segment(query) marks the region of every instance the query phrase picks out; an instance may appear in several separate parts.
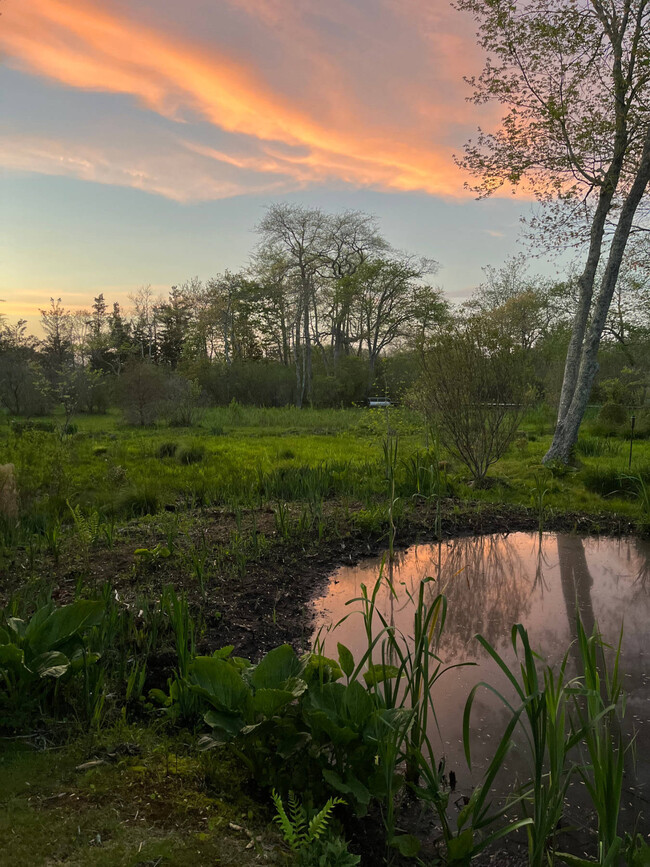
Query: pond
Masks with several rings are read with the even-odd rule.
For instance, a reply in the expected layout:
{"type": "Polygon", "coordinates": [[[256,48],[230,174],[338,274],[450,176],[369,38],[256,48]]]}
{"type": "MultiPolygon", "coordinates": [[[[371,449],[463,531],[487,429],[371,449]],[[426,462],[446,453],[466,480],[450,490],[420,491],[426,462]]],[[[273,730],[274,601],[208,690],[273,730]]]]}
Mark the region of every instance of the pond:
{"type": "MultiPolygon", "coordinates": [[[[636,539],[582,538],[576,535],[517,533],[461,538],[436,544],[415,546],[395,556],[392,578],[393,594],[384,580],[377,598],[377,606],[387,620],[406,635],[412,634],[413,608],[421,580],[431,576],[436,580],[426,584],[425,598],[431,602],[440,591],[448,598],[448,615],[437,653],[448,666],[465,661],[476,664],[447,671],[436,684],[434,696],[437,720],[429,734],[448,770],[455,770],[458,790],[466,792],[480,779],[510,718],[504,707],[489,690],[479,689],[472,712],[472,773],[467,769],[462,746],[462,717],[467,696],[477,681],[485,681],[508,693],[506,677],[474,637],[479,632],[494,646],[511,668],[516,661],[510,638],[511,625],[521,622],[528,631],[532,647],[550,664],[558,665],[576,637],[576,605],[588,634],[596,624],[606,641],[616,647],[623,626],[621,665],[627,700],[623,725],[627,735],[636,734],[636,764],[631,750],[627,756],[625,809],[629,815],[643,809],[647,823],[650,774],[650,543],[636,539]]],[[[327,594],[317,602],[317,620],[328,655],[336,657],[336,642],[342,642],[360,659],[367,645],[360,613],[354,613],[333,630],[328,628],[361,606],[347,603],[361,594],[362,583],[371,591],[382,567],[382,558],[372,558],[350,567],[341,567],[331,577],[327,594]]],[[[503,791],[525,775],[525,757],[521,748],[510,752],[499,787],[503,791]]],[[[586,808],[576,778],[569,816],[579,824],[586,808]]],[[[569,653],[569,669],[575,671],[575,643],[569,653]]]]}

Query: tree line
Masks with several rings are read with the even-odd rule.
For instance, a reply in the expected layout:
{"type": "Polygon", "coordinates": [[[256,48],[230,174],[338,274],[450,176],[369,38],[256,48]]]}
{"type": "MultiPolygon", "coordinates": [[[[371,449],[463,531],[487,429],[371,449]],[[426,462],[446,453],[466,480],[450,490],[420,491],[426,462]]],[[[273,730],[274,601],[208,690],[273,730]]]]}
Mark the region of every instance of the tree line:
{"type": "Polygon", "coordinates": [[[166,298],[157,298],[150,286],[141,287],[130,298],[130,310],[108,303],[102,294],[96,297],[90,310],[69,312],[57,298],[41,312],[42,340],[28,334],[26,321],[2,329],[2,403],[14,414],[41,411],[49,385],[50,399],[60,399],[64,391],[83,391],[86,408],[99,410],[110,398],[108,383],[117,383],[137,365],[147,364],[198,382],[215,403],[232,398],[259,403],[342,404],[364,399],[374,388],[382,389],[380,363],[392,350],[408,348],[449,317],[449,307],[440,290],[427,281],[437,271],[437,264],[393,249],[380,233],[375,217],[351,210],[336,214],[284,204],[270,206],[258,228],[259,242],[247,267],[235,273],[227,271],[204,282],[196,278],[171,288],[166,298]]]}

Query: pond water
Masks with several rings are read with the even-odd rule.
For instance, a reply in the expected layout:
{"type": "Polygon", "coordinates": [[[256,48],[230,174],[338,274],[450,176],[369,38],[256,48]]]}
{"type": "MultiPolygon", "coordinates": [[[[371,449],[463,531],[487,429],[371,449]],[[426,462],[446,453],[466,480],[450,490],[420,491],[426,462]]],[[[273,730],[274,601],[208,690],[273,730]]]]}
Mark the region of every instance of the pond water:
{"type": "MultiPolygon", "coordinates": [[[[387,620],[407,635],[412,634],[413,608],[421,580],[429,576],[437,579],[427,584],[424,597],[431,602],[440,591],[448,598],[448,615],[438,652],[445,664],[465,662],[477,663],[446,672],[435,686],[436,727],[428,733],[449,770],[455,771],[459,790],[466,791],[481,778],[509,718],[502,704],[486,689],[479,690],[472,710],[472,774],[467,768],[462,749],[462,715],[467,696],[477,681],[485,681],[508,693],[507,679],[473,636],[483,634],[512,668],[516,658],[509,638],[513,623],[522,623],[528,630],[532,647],[551,664],[559,664],[576,636],[575,615],[577,605],[588,634],[596,624],[607,642],[616,646],[623,629],[621,664],[627,696],[624,727],[627,734],[636,733],[636,764],[630,752],[625,783],[627,793],[624,808],[629,815],[643,811],[650,826],[650,543],[635,539],[584,539],[576,535],[515,533],[506,535],[461,538],[432,545],[418,545],[396,555],[392,573],[393,595],[384,581],[378,596],[378,607],[387,620]]],[[[371,558],[353,566],[340,568],[331,576],[328,593],[315,604],[327,655],[336,657],[336,642],[343,642],[359,660],[366,647],[361,614],[355,613],[333,630],[327,628],[361,606],[346,602],[360,596],[362,583],[371,591],[382,567],[382,558],[371,558]]],[[[500,788],[525,775],[525,756],[521,748],[510,752],[500,788]]],[[[576,779],[571,806],[578,824],[586,807],[576,779]]],[[[570,652],[568,666],[574,666],[575,656],[570,652]]]]}

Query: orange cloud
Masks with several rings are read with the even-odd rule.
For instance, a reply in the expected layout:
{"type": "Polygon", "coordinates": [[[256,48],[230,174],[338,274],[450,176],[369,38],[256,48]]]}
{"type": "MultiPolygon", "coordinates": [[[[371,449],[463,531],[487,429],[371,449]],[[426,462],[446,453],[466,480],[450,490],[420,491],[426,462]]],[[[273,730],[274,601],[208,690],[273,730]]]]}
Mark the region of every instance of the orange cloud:
{"type": "MultiPolygon", "coordinates": [[[[310,112],[275,91],[243,64],[201,45],[169,35],[82,0],[31,0],[6,7],[0,34],[0,47],[15,68],[45,77],[72,88],[132,95],[149,109],[180,123],[198,117],[229,133],[241,135],[257,143],[259,156],[242,156],[185,142],[185,149],[217,162],[284,179],[285,189],[331,180],[362,186],[454,196],[462,195],[463,176],[453,165],[449,148],[428,142],[430,130],[421,132],[419,142],[410,131],[351,122],[351,103],[341,105],[342,123],[338,126],[319,120],[317,103],[310,112]]],[[[105,157],[95,155],[88,166],[75,162],[75,156],[56,161],[32,155],[43,171],[69,172],[78,176],[141,187],[177,198],[194,198],[195,191],[177,191],[172,178],[151,179],[148,172],[137,168],[135,177],[129,177],[128,169],[112,171],[105,157]]],[[[223,185],[223,196],[250,189],[249,181],[239,185],[232,179],[223,185]]],[[[204,189],[206,195],[218,196],[219,183],[213,179],[204,189]]],[[[268,187],[259,179],[253,184],[258,190],[277,186],[268,178],[268,187]]]]}

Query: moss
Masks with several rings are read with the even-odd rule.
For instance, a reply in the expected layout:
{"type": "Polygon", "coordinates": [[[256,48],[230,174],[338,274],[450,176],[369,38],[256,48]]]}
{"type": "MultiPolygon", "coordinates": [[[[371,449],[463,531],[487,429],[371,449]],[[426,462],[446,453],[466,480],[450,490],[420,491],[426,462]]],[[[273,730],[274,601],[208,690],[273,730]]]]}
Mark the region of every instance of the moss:
{"type": "Polygon", "coordinates": [[[6,864],[64,863],[70,865],[142,865],[159,861],[171,865],[245,865],[259,862],[255,848],[247,849],[250,839],[244,831],[233,831],[231,824],[244,828],[260,839],[270,863],[275,863],[276,833],[267,828],[270,816],[240,788],[241,776],[228,758],[212,755],[207,762],[193,749],[193,736],[186,734],[169,741],[157,730],[130,727],[104,732],[102,739],[91,746],[86,737],[55,750],[36,751],[24,745],[13,744],[0,755],[0,844],[6,864]],[[136,738],[140,741],[110,747],[110,734],[136,738]],[[102,762],[84,769],[85,760],[102,762]]]}

